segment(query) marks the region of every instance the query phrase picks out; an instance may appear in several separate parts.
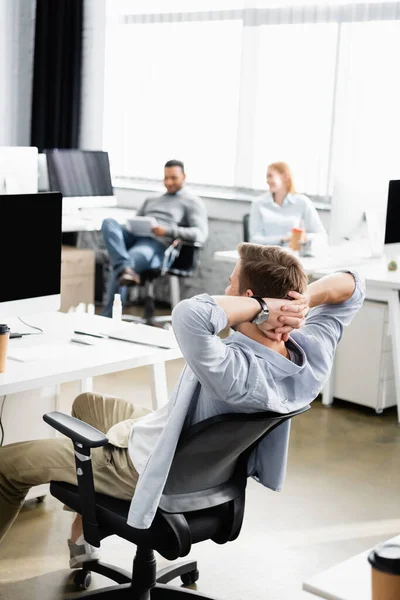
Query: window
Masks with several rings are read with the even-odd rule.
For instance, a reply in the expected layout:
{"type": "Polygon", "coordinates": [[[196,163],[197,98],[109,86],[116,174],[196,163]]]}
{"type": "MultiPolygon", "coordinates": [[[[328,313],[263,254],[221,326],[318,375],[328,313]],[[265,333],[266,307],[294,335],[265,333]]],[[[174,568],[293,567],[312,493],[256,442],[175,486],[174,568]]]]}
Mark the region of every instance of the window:
{"type": "Polygon", "coordinates": [[[327,192],[327,184],[331,128],[337,33],[337,24],[295,24],[263,26],[261,31],[255,141],[255,156],[252,186],[260,188],[265,185],[266,168],[269,163],[282,160],[288,163],[292,170],[296,188],[300,192],[324,196],[327,192]]]}
{"type": "Polygon", "coordinates": [[[190,183],[265,189],[265,170],[270,162],[285,160],[292,169],[297,191],[329,199],[337,179],[384,180],[399,178],[397,140],[400,135],[400,80],[396,75],[400,44],[400,2],[351,2],[347,0],[310,4],[297,0],[288,4],[282,0],[170,0],[167,10],[164,0],[109,0],[109,28],[106,48],[104,149],[109,151],[113,172],[116,176],[161,179],[164,161],[174,158],[184,160],[190,183]]]}
{"type": "Polygon", "coordinates": [[[109,34],[106,53],[104,146],[110,153],[114,174],[150,178],[162,178],[162,165],[172,157],[184,161],[191,182],[233,186],[235,181],[236,140],[242,22],[231,21],[136,24],[119,25],[109,34]]]}
{"type": "Polygon", "coordinates": [[[374,187],[382,178],[387,184],[388,179],[400,179],[400,153],[399,149],[400,129],[400,80],[398,76],[398,57],[400,53],[400,21],[380,21],[376,22],[343,24],[342,29],[335,125],[334,170],[343,178],[347,173],[357,179],[368,179],[374,187]]]}

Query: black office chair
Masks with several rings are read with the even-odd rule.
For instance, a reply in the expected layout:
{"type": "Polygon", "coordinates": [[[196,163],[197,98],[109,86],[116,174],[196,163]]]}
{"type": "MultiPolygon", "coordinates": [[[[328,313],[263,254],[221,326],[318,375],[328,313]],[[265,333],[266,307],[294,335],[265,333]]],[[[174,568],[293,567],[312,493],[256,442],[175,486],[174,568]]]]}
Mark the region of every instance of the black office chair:
{"type": "Polygon", "coordinates": [[[250,414],[227,414],[209,418],[187,429],[181,435],[157,512],[151,527],[145,530],[132,528],[126,523],[130,503],[94,492],[90,449],[107,444],[108,440],[100,431],[70,416],[57,412],[48,413],[43,417],[46,422],[72,440],[75,450],[78,486],[60,482],[51,482],[50,489],[52,495],[82,516],[84,535],[87,542],[98,547],[102,538],[115,534],[137,545],[132,574],[97,561],[88,562],[75,576],[75,583],[86,590],[90,582],[90,571],[96,572],[115,580],[119,585],[74,596],[77,600],[91,597],[103,600],[125,599],[138,600],[177,600],[183,596],[199,597],[208,600],[216,600],[193,591],[165,585],[179,575],[184,584],[193,584],[198,578],[197,563],[192,561],[172,566],[157,573],[154,550],[170,561],[188,555],[193,544],[208,540],[223,544],[238,537],[243,521],[248,458],[257,443],[285,421],[308,410],[309,406],[285,415],[269,412],[250,414]]]}
{"type": "Polygon", "coordinates": [[[245,242],[249,242],[250,240],[249,227],[249,223],[250,215],[251,214],[247,213],[243,216],[243,241],[245,242]]]}
{"type": "Polygon", "coordinates": [[[179,278],[192,276],[199,265],[200,259],[200,252],[203,246],[201,243],[184,241],[177,238],[165,251],[163,263],[160,269],[149,269],[141,274],[141,287],[144,287],[144,308],[142,317],[123,313],[122,319],[126,321],[146,324],[148,325],[165,324],[171,321],[171,315],[163,316],[155,316],[155,304],[154,281],[160,277],[168,275],[171,293],[170,295],[172,308],[180,301],[179,282],[179,278]]]}

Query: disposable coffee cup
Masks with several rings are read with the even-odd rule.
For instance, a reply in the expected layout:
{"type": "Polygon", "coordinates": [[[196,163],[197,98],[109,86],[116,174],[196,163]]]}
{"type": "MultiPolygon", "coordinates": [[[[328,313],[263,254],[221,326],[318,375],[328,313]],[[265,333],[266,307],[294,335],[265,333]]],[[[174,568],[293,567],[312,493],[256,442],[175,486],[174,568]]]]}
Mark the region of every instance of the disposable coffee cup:
{"type": "Polygon", "coordinates": [[[0,373],[5,372],[6,364],[8,345],[10,329],[7,324],[0,324],[0,373]]]}
{"type": "Polygon", "coordinates": [[[386,542],[376,547],[368,556],[368,560],[372,568],[372,600],[400,600],[400,544],[386,542]]]}
{"type": "Polygon", "coordinates": [[[290,245],[291,249],[295,251],[299,251],[301,243],[303,240],[304,233],[304,229],[300,228],[292,228],[291,232],[291,236],[290,245]]]}

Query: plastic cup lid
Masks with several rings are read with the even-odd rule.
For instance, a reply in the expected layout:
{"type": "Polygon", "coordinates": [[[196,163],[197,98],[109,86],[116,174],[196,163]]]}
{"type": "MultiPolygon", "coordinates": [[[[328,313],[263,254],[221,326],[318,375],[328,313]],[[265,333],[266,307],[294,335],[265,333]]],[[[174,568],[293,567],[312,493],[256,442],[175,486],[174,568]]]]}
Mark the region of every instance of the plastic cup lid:
{"type": "Polygon", "coordinates": [[[375,569],[394,575],[400,575],[400,544],[388,543],[383,543],[376,547],[368,556],[368,560],[375,569]]]}
{"type": "Polygon", "coordinates": [[[0,334],[10,333],[10,329],[7,324],[0,324],[0,334]]]}

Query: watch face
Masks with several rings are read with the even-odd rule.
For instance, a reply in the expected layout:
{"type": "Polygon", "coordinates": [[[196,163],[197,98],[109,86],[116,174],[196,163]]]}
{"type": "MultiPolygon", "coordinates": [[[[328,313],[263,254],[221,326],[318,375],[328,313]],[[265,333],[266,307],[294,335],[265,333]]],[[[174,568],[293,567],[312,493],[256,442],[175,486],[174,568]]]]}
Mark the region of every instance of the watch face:
{"type": "Polygon", "coordinates": [[[269,314],[263,311],[262,311],[253,319],[252,323],[259,325],[266,321],[268,318],[269,314]]]}

